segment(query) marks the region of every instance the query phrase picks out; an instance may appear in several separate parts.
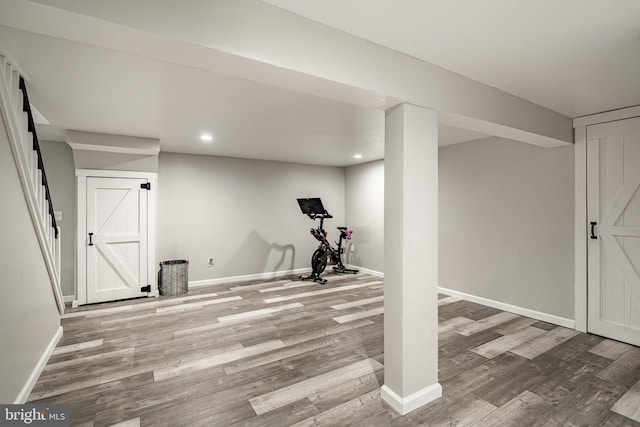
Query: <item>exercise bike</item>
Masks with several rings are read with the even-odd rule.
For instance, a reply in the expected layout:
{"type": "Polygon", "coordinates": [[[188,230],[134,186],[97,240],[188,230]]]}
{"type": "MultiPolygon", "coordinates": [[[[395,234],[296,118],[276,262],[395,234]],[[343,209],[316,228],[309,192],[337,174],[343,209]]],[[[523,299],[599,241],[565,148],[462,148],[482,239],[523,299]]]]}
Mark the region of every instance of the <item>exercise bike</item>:
{"type": "Polygon", "coordinates": [[[336,273],[355,274],[360,270],[346,268],[341,259],[344,249],[342,245],[344,240],[350,240],[352,235],[353,230],[347,229],[347,227],[337,227],[340,233],[339,241],[334,243],[338,246],[334,248],[327,239],[327,233],[323,227],[324,220],[333,218],[325,209],[320,198],[305,198],[297,200],[303,214],[307,215],[313,220],[319,219],[320,221],[318,228],[311,228],[310,232],[314,238],[321,243],[313,253],[311,261],[312,271],[310,276],[299,276],[299,280],[308,280],[324,284],[328,283],[326,279],[322,279],[320,275],[325,269],[328,261],[334,265],[333,269],[336,273]]]}

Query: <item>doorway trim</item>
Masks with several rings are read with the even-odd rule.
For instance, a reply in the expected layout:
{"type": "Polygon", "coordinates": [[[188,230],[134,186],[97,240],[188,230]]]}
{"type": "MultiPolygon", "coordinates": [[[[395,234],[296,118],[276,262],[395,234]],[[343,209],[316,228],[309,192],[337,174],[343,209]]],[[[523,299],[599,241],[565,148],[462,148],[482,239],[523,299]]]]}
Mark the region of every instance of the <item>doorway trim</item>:
{"type": "Polygon", "coordinates": [[[155,248],[157,173],[151,172],[117,171],[111,170],[76,169],[76,199],[77,203],[76,238],[76,246],[75,251],[76,258],[75,279],[77,304],[87,304],[86,251],[83,250],[86,238],[86,204],[87,177],[118,178],[145,178],[151,185],[151,190],[148,194],[148,242],[147,259],[148,279],[153,288],[148,296],[158,296],[157,277],[155,269],[155,248]]]}
{"type": "Polygon", "coordinates": [[[640,106],[631,107],[577,118],[573,120],[575,149],[575,262],[575,282],[574,286],[575,296],[574,313],[575,319],[575,329],[581,332],[587,332],[588,326],[587,318],[588,294],[588,276],[587,247],[588,243],[587,228],[587,127],[591,125],[627,119],[640,116],[640,106]]]}

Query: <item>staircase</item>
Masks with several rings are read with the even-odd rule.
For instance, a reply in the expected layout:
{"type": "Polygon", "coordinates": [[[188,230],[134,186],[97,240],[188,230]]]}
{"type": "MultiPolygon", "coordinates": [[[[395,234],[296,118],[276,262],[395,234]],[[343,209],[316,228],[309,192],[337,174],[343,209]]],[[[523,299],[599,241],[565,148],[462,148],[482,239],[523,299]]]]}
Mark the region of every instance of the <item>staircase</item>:
{"type": "Polygon", "coordinates": [[[5,57],[0,56],[0,107],[14,158],[28,207],[51,282],[52,289],[60,314],[64,314],[64,303],[60,285],[61,239],[60,227],[57,226],[52,202],[42,157],[27,93],[25,81],[5,57]]]}

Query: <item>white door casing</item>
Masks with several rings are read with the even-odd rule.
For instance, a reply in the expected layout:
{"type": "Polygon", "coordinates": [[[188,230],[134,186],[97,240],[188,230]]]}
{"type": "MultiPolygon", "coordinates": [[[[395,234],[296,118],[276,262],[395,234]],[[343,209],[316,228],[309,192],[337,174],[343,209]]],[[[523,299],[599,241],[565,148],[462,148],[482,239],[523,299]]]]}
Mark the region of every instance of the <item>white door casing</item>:
{"type": "Polygon", "coordinates": [[[624,120],[587,126],[587,219],[589,227],[588,256],[588,331],[640,346],[640,193],[638,189],[640,185],[640,117],[624,120]],[[591,227],[594,233],[592,238],[591,227]]]}
{"type": "Polygon", "coordinates": [[[157,296],[157,287],[154,267],[155,263],[155,253],[154,246],[156,173],[108,171],[77,170],[78,193],[77,278],[78,303],[82,304],[116,300],[142,296],[157,296]],[[141,291],[141,287],[151,284],[151,292],[141,291]],[[141,184],[151,184],[151,190],[141,188],[141,184]]]}

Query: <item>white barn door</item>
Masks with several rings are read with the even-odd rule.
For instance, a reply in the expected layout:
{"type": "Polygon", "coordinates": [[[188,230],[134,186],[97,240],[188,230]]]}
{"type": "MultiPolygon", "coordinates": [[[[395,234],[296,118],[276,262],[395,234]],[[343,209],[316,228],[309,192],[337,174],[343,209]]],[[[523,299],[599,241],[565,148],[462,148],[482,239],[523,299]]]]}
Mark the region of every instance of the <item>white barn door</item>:
{"type": "Polygon", "coordinates": [[[148,277],[148,200],[147,179],[138,178],[88,177],[86,183],[86,251],[87,303],[92,303],[146,296],[148,291],[142,289],[150,282],[148,277]]]}
{"type": "Polygon", "coordinates": [[[640,190],[640,117],[595,125],[587,127],[587,212],[589,228],[588,249],[588,331],[597,334],[636,345],[640,345],[640,190]]]}

